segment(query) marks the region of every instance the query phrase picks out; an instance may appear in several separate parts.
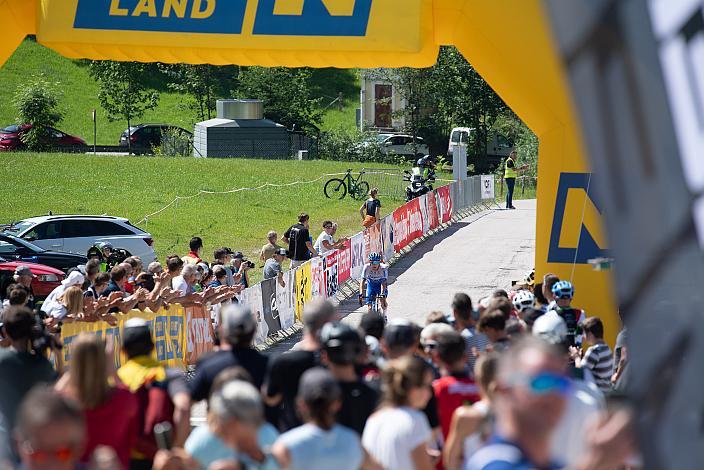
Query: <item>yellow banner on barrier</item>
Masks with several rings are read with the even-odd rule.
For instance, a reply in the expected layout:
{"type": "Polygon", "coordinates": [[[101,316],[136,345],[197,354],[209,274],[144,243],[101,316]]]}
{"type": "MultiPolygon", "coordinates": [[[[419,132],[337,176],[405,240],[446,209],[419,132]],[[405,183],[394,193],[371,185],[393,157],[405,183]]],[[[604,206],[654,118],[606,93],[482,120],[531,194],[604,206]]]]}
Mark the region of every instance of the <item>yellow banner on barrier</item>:
{"type": "Polygon", "coordinates": [[[312,282],[311,263],[307,262],[296,270],[295,275],[295,290],[294,294],[295,300],[295,317],[297,322],[302,323],[302,316],[304,305],[312,298],[312,282]]]}
{"type": "Polygon", "coordinates": [[[69,367],[71,359],[71,343],[82,333],[89,333],[96,334],[107,341],[113,343],[115,353],[115,365],[117,369],[126,360],[121,351],[121,340],[125,322],[133,318],[143,318],[149,325],[155,346],[154,357],[167,366],[185,369],[186,365],[187,336],[185,331],[186,315],[185,309],[178,305],[171,305],[168,310],[161,309],[156,313],[149,310],[143,311],[133,310],[126,314],[118,316],[118,322],[117,326],[111,326],[104,322],[83,322],[67,323],[63,325],[61,335],[62,342],[64,346],[62,353],[64,365],[69,367]]]}

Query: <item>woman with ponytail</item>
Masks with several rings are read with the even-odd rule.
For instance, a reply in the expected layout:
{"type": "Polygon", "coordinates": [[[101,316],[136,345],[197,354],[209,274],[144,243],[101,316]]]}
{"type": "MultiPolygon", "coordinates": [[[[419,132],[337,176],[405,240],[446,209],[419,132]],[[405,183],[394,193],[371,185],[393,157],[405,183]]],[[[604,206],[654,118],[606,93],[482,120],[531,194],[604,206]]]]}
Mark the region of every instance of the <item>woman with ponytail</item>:
{"type": "Polygon", "coordinates": [[[362,439],[362,444],[371,457],[385,469],[403,469],[432,470],[434,466],[427,448],[432,435],[431,429],[423,410],[431,397],[433,374],[427,363],[418,357],[410,356],[390,361],[382,373],[382,387],[385,402],[382,408],[371,416],[366,423],[362,439]]]}

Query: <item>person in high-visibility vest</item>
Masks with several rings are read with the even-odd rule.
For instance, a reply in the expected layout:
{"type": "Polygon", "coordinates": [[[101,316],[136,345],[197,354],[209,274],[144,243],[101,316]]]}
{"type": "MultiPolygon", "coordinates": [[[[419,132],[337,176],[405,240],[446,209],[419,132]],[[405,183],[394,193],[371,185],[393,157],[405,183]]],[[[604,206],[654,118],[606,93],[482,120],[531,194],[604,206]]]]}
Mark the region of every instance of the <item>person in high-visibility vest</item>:
{"type": "Polygon", "coordinates": [[[517,209],[512,205],[515,182],[518,175],[517,171],[522,170],[527,167],[526,166],[518,168],[516,166],[517,153],[514,149],[507,158],[505,163],[504,178],[507,186],[506,209],[517,209]]]}

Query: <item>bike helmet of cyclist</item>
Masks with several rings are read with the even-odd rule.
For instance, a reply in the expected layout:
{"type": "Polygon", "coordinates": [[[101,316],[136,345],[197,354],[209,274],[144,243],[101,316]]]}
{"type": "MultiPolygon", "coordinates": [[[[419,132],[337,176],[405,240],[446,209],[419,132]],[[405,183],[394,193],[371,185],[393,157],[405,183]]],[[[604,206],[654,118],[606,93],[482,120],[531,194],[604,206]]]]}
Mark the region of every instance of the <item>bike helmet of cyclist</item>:
{"type": "Polygon", "coordinates": [[[535,283],[535,269],[532,269],[532,270],[528,272],[525,278],[525,283],[531,287],[533,287],[535,283]]]}
{"type": "Polygon", "coordinates": [[[378,262],[379,264],[382,260],[382,256],[379,253],[375,252],[371,252],[368,258],[369,262],[373,263],[378,262]]]}
{"type": "Polygon", "coordinates": [[[522,312],[527,309],[535,307],[535,298],[534,294],[526,290],[522,290],[517,292],[513,298],[513,306],[518,312],[522,312]]]}
{"type": "Polygon", "coordinates": [[[574,294],[574,288],[571,282],[567,281],[560,281],[554,284],[552,288],[552,292],[556,299],[573,298],[574,294]]]}

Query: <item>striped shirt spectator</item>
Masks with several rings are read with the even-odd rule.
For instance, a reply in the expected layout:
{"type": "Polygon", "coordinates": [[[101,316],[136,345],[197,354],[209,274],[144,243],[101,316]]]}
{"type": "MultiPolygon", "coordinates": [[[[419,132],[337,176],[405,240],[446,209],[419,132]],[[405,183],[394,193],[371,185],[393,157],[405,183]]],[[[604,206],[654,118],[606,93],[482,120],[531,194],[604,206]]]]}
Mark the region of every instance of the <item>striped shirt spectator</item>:
{"type": "Polygon", "coordinates": [[[605,344],[603,337],[603,325],[600,319],[596,317],[591,317],[583,322],[582,327],[585,337],[586,342],[590,346],[582,359],[577,361],[576,365],[587,369],[591,372],[595,380],[596,384],[603,392],[607,392],[611,390],[611,379],[613,364],[613,358],[611,350],[607,344],[605,344]]]}
{"type": "Polygon", "coordinates": [[[589,369],[594,377],[596,385],[605,393],[611,390],[611,375],[613,364],[612,353],[610,347],[605,343],[601,342],[588,348],[582,361],[582,367],[589,369]]]}

